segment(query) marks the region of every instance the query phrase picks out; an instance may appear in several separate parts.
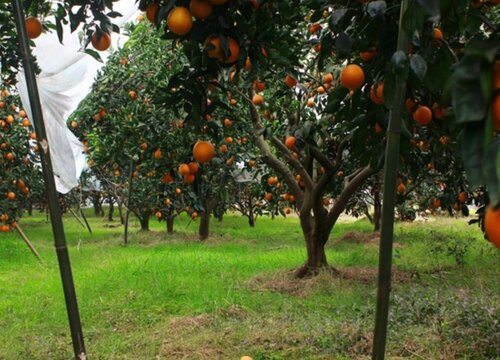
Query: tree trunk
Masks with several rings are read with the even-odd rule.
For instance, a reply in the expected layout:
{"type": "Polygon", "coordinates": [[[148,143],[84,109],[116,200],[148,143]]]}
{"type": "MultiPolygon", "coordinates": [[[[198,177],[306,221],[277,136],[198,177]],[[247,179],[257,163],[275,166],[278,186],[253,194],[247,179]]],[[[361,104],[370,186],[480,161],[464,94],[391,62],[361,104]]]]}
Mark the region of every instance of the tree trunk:
{"type": "Polygon", "coordinates": [[[141,213],[141,215],[139,219],[141,227],[141,231],[149,231],[149,226],[150,214],[148,213],[141,213]]]}
{"type": "Polygon", "coordinates": [[[209,226],[211,214],[211,210],[210,212],[209,209],[207,209],[201,213],[199,229],[199,241],[203,241],[207,239],[209,235],[209,226]]]}
{"type": "Polygon", "coordinates": [[[125,223],[125,218],[123,212],[123,202],[117,199],[118,211],[120,219],[120,222],[123,226],[125,223]]]}
{"type": "Polygon", "coordinates": [[[255,228],[255,215],[253,209],[252,202],[253,204],[253,199],[251,195],[250,195],[248,199],[248,212],[249,226],[253,228],[254,226],[255,228]]]}
{"type": "Polygon", "coordinates": [[[167,235],[168,233],[170,235],[174,233],[174,217],[167,217],[166,221],[167,235]]]}
{"type": "Polygon", "coordinates": [[[374,227],[374,231],[378,231],[380,230],[381,218],[382,206],[380,197],[380,193],[377,188],[374,194],[374,214],[373,219],[374,227]]]}
{"type": "Polygon", "coordinates": [[[27,206],[28,215],[31,216],[33,215],[33,202],[31,198],[28,201],[28,208],[27,206]]]}
{"type": "Polygon", "coordinates": [[[96,193],[91,195],[93,205],[94,209],[94,212],[96,216],[104,216],[104,212],[102,208],[102,204],[100,200],[100,194],[98,193],[96,193]]]}
{"type": "Polygon", "coordinates": [[[114,205],[113,197],[111,196],[109,196],[108,199],[109,204],[108,215],[108,221],[113,221],[114,205]]]}
{"type": "Polygon", "coordinates": [[[305,235],[306,246],[307,252],[307,260],[305,264],[296,271],[295,276],[299,278],[316,275],[320,270],[328,267],[328,264],[325,249],[326,239],[316,234],[312,234],[308,235],[305,235]]]}

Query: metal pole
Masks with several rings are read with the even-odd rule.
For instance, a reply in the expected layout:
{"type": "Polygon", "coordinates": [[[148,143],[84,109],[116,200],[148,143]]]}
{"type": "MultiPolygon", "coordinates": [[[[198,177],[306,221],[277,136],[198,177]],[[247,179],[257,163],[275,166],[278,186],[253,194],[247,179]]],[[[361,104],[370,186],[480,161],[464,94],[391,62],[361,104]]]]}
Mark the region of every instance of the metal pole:
{"type": "Polygon", "coordinates": [[[50,213],[50,217],[55,243],[56,252],[59,264],[70,327],[72,340],[76,359],[86,359],[86,354],[83,335],[77,301],[71,269],[71,266],[64,231],[60,206],[59,206],[46,132],[43,118],[32,57],[25,26],[25,18],[24,11],[21,0],[12,0],[13,9],[27,85],[35,130],[37,134],[43,174],[50,213]]]}
{"type": "MultiPolygon", "coordinates": [[[[379,255],[378,284],[376,314],[372,355],[372,360],[384,360],[385,354],[391,285],[392,256],[394,221],[394,212],[399,155],[402,114],[403,105],[406,93],[406,81],[403,82],[397,81],[394,106],[389,115],[389,127],[387,133],[387,138],[384,173],[384,187],[381,232],[381,237],[379,255]]],[[[400,12],[398,41],[397,50],[407,53],[408,47],[408,38],[404,32],[402,25],[403,17],[408,5],[408,0],[402,0],[400,12]]]]}

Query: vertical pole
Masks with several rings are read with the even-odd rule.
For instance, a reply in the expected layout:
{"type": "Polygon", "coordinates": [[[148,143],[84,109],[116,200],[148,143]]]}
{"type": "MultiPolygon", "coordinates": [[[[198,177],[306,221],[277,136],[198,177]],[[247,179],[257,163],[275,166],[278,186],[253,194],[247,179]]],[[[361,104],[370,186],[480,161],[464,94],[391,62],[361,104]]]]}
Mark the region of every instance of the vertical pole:
{"type": "MultiPolygon", "coordinates": [[[[378,285],[377,296],[376,314],[372,355],[372,360],[384,360],[385,354],[391,285],[392,256],[394,221],[394,211],[396,192],[396,183],[399,157],[401,125],[403,106],[406,90],[406,82],[396,81],[395,100],[394,106],[389,115],[389,125],[387,133],[387,138],[384,173],[384,185],[380,248],[379,253],[378,285]]],[[[403,17],[408,5],[408,0],[402,0],[400,10],[399,29],[397,50],[407,52],[409,43],[408,38],[404,32],[402,25],[403,17]]]]}
{"type": "Polygon", "coordinates": [[[71,334],[75,356],[75,358],[81,360],[86,359],[86,354],[83,335],[77,301],[71,269],[70,259],[66,242],[62,219],[61,210],[59,205],[47,138],[42,112],[34,68],[34,64],[29,45],[25,23],[25,18],[24,11],[21,0],[12,0],[13,9],[27,85],[30,101],[31,111],[40,149],[41,162],[47,197],[50,213],[50,217],[55,243],[56,252],[59,264],[71,334]]]}

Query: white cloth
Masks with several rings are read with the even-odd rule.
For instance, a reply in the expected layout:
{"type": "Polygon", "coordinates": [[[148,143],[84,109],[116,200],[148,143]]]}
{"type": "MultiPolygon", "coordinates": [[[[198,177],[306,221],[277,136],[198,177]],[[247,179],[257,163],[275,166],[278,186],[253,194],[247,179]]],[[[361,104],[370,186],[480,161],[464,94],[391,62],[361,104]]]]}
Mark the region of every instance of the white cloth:
{"type": "MultiPolygon", "coordinates": [[[[88,93],[98,70],[104,65],[92,57],[80,51],[79,28],[71,34],[68,24],[64,29],[64,45],[60,44],[55,31],[44,33],[38,38],[34,40],[36,45],[32,50],[41,69],[37,82],[44,121],[46,129],[53,167],[57,192],[66,193],[78,185],[79,178],[86,165],[86,160],[82,144],[69,129],[66,122],[68,118],[88,93]]],[[[127,22],[134,20],[138,12],[136,1],[122,0],[113,3],[113,10],[121,13],[123,17],[112,19],[113,23],[121,27],[127,22]]],[[[17,77],[18,82],[17,86],[23,107],[27,111],[28,117],[32,118],[24,71],[21,69],[17,77]]],[[[126,41],[126,36],[112,33],[113,48],[118,47],[126,41]]],[[[100,52],[104,64],[108,58],[109,52],[100,52]]]]}

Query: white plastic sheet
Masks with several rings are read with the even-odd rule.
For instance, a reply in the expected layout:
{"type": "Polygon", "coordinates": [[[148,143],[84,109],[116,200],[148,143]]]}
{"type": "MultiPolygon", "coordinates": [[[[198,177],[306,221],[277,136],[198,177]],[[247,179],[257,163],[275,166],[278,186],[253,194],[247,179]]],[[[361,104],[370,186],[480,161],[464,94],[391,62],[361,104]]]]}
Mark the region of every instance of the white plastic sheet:
{"type": "MultiPolygon", "coordinates": [[[[35,40],[36,47],[32,50],[41,69],[37,81],[44,121],[46,129],[54,172],[57,192],[66,193],[78,185],[79,178],[86,165],[86,160],[82,145],[67,126],[67,119],[89,92],[97,71],[104,65],[90,56],[79,51],[81,46],[79,38],[79,30],[70,34],[69,25],[64,29],[64,44],[60,45],[56,32],[45,33],[35,40]]],[[[114,11],[121,13],[123,17],[112,19],[114,23],[121,27],[126,23],[135,19],[138,13],[137,4],[132,0],[121,0],[113,3],[114,11]]],[[[24,72],[21,70],[18,75],[18,89],[23,106],[31,119],[31,113],[29,99],[24,72]]],[[[112,35],[114,49],[123,44],[126,40],[125,36],[114,33],[112,35]]],[[[108,52],[102,52],[101,57],[105,63],[108,56],[108,52]]]]}

